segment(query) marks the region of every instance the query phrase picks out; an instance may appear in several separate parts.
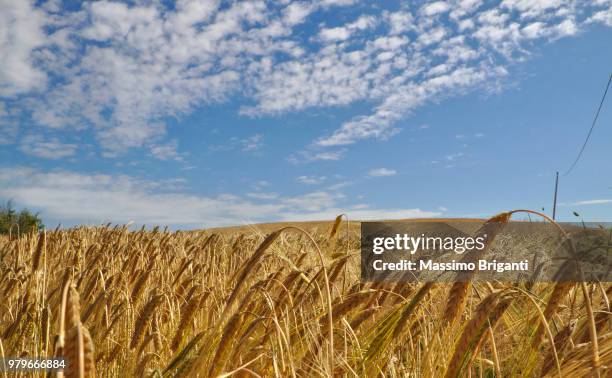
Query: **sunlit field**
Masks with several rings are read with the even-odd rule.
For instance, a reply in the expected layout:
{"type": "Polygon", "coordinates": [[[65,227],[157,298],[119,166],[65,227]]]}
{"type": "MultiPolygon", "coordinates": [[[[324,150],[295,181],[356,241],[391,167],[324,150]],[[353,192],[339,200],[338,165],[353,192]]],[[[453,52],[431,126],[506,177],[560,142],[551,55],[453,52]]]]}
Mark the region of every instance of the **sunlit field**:
{"type": "Polygon", "coordinates": [[[610,283],[509,284],[505,283],[361,283],[359,275],[359,224],[338,219],[334,222],[288,224],[189,232],[158,229],[133,231],[124,226],[86,227],[0,237],[0,356],[66,357],[70,364],[63,376],[109,377],[128,376],[157,377],[192,376],[257,377],[378,376],[401,377],[611,376],[612,339],[609,297],[612,292],[610,283]]]}

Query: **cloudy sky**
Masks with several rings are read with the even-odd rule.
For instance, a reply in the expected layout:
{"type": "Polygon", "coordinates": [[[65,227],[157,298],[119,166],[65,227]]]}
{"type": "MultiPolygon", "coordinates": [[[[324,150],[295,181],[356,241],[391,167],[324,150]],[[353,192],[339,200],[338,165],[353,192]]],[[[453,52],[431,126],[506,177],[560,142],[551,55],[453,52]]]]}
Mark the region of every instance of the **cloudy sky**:
{"type": "MultiPolygon", "coordinates": [[[[554,171],[564,171],[576,157],[612,68],[612,1],[531,0],[418,2],[336,0],[312,1],[229,1],[199,0],[110,2],[0,0],[0,199],[39,211],[48,225],[129,221],[189,228],[280,220],[330,219],[343,212],[353,219],[482,216],[515,208],[551,209],[554,171]]],[[[579,166],[560,182],[560,218],[569,220],[574,209],[590,220],[612,220],[612,109],[605,109],[579,166]]]]}

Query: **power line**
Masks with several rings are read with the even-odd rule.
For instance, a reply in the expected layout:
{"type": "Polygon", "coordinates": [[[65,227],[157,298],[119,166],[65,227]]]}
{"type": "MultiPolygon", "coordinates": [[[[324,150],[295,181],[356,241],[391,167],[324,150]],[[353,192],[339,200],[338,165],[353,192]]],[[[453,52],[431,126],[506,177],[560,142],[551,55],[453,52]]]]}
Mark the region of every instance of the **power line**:
{"type": "Polygon", "coordinates": [[[612,75],[611,73],[608,81],[603,95],[601,101],[597,110],[590,129],[584,142],[575,160],[568,170],[562,176],[567,176],[574,168],[581,157],[589,140],[595,125],[598,119],[601,110],[605,100],[608,90],[612,81],[612,75]]]}
{"type": "Polygon", "coordinates": [[[555,220],[556,214],[557,199],[558,185],[559,173],[557,170],[556,174],[555,187],[554,193],[553,208],[552,219],[555,220]]]}

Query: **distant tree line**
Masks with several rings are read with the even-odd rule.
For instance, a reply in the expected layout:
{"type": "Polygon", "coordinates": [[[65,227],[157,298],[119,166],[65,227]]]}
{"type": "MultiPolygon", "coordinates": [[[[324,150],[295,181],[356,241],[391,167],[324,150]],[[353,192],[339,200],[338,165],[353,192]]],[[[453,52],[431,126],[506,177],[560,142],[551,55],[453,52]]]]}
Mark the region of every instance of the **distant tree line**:
{"type": "Polygon", "coordinates": [[[30,232],[32,229],[41,230],[44,226],[40,218],[38,213],[33,213],[27,209],[23,209],[20,211],[15,210],[10,200],[4,205],[0,205],[0,234],[9,234],[10,231],[14,235],[18,233],[30,232]]]}

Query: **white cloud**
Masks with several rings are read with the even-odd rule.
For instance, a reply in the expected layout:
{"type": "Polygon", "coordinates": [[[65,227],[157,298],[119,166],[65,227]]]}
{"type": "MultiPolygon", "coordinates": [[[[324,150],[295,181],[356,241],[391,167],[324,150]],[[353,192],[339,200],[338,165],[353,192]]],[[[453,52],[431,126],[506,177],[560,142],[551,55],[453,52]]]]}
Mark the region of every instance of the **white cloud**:
{"type": "Polygon", "coordinates": [[[301,175],[303,176],[298,176],[296,179],[297,182],[309,185],[317,185],[322,183],[326,180],[326,176],[309,176],[301,175]]]}
{"type": "MultiPolygon", "coordinates": [[[[232,2],[182,0],[171,6],[155,1],[125,3],[106,1],[84,3],[77,11],[62,10],[62,3],[49,3],[42,7],[32,7],[33,1],[0,1],[0,96],[22,95],[28,97],[18,104],[36,126],[93,132],[108,155],[117,155],[130,148],[166,146],[158,155],[170,156],[172,141],[166,141],[166,119],[188,115],[195,109],[240,98],[241,114],[249,116],[278,115],[318,107],[337,107],[362,102],[370,108],[313,142],[322,147],[346,145],[368,138],[385,139],[397,133],[396,123],[421,106],[472,90],[489,88],[507,75],[507,67],[528,57],[537,40],[544,42],[581,33],[591,22],[612,25],[612,5],[606,1],[591,3],[554,0],[506,0],[497,3],[469,0],[427,2],[415,12],[405,8],[393,11],[367,7],[369,14],[354,14],[361,7],[351,7],[346,11],[354,17],[349,23],[319,29],[318,20],[355,2],[351,0],[300,1],[271,3],[260,0],[232,2]],[[49,82],[46,77],[58,78],[49,82]]],[[[331,160],[339,158],[337,153],[308,154],[310,160],[331,160]]],[[[258,149],[256,142],[246,149],[258,149]]]]}
{"type": "Polygon", "coordinates": [[[260,200],[270,200],[278,198],[278,194],[276,193],[253,192],[252,192],[246,194],[248,197],[260,200]]]}
{"type": "Polygon", "coordinates": [[[252,151],[256,151],[262,148],[263,146],[263,135],[259,134],[254,134],[256,135],[251,136],[240,141],[242,145],[242,151],[247,152],[252,151]]]}
{"type": "Polygon", "coordinates": [[[344,124],[330,136],[321,138],[315,142],[320,146],[333,146],[351,144],[359,140],[369,138],[385,139],[397,133],[399,129],[391,127],[394,123],[410,111],[436,96],[446,93],[450,90],[457,90],[471,87],[479,83],[483,83],[485,79],[500,73],[496,70],[484,66],[477,68],[470,68],[464,67],[456,69],[451,73],[427,79],[421,83],[414,83],[410,82],[397,88],[397,92],[390,95],[376,108],[373,114],[368,116],[358,117],[344,124]]]}
{"type": "Polygon", "coordinates": [[[334,161],[339,160],[343,157],[345,150],[340,150],[338,151],[318,152],[311,155],[309,158],[312,161],[334,161]]]}
{"type": "Polygon", "coordinates": [[[541,37],[546,31],[545,24],[542,22],[537,21],[539,22],[534,22],[522,28],[522,32],[526,37],[531,39],[541,37]]]}
{"type": "Polygon", "coordinates": [[[263,138],[264,140],[263,134],[254,134],[254,135],[242,138],[234,137],[230,138],[227,143],[220,145],[215,145],[209,146],[210,150],[215,152],[222,151],[230,151],[238,149],[244,152],[256,152],[260,150],[264,145],[263,138]]]}
{"type": "Polygon", "coordinates": [[[376,168],[378,169],[373,169],[368,172],[368,176],[373,177],[382,177],[393,176],[397,174],[397,171],[392,169],[384,168],[376,168]]]}
{"type": "Polygon", "coordinates": [[[428,46],[437,43],[441,42],[447,35],[447,30],[442,26],[440,26],[420,33],[418,38],[418,42],[423,46],[428,46]]]}
{"type": "Polygon", "coordinates": [[[16,119],[13,119],[6,108],[4,103],[0,102],[0,145],[8,145],[13,144],[16,139],[18,132],[18,124],[16,119]]]}
{"type": "Polygon", "coordinates": [[[346,187],[352,185],[352,182],[348,181],[341,181],[327,187],[328,190],[336,191],[346,187]]]}
{"type": "Polygon", "coordinates": [[[578,32],[578,28],[576,24],[573,20],[569,19],[565,19],[567,20],[564,20],[556,26],[555,30],[557,31],[557,36],[561,37],[566,36],[570,36],[574,35],[578,32]]]}
{"type": "Polygon", "coordinates": [[[244,197],[231,194],[212,196],[195,195],[177,191],[176,180],[158,183],[136,179],[125,175],[84,174],[66,171],[45,172],[35,169],[23,167],[9,168],[0,168],[0,197],[14,200],[18,204],[40,211],[43,218],[56,220],[66,223],[96,223],[104,222],[125,223],[131,221],[141,224],[181,225],[191,227],[206,227],[243,224],[268,221],[311,220],[331,220],[339,214],[348,212],[350,219],[378,219],[428,217],[438,216],[441,212],[416,209],[379,209],[373,208],[352,210],[354,204],[343,206],[338,203],[345,198],[341,194],[319,191],[291,197],[284,197],[269,193],[250,193],[244,197]],[[254,203],[251,198],[259,201],[254,203]]]}
{"type": "Polygon", "coordinates": [[[414,19],[413,15],[409,12],[399,11],[397,12],[389,12],[385,13],[385,16],[388,20],[390,27],[390,34],[395,35],[400,34],[415,29],[414,19]]]}
{"type": "Polygon", "coordinates": [[[453,8],[450,13],[451,18],[456,20],[461,18],[472,13],[478,9],[482,4],[484,0],[460,0],[453,3],[453,8]]]}
{"type": "Polygon", "coordinates": [[[321,3],[325,6],[346,6],[354,4],[357,0],[322,0],[321,3]]]}
{"type": "Polygon", "coordinates": [[[599,22],[604,24],[608,26],[612,26],[612,2],[608,2],[607,7],[607,9],[600,10],[594,13],[587,21],[590,22],[599,22]]]}
{"type": "Polygon", "coordinates": [[[447,2],[441,1],[437,1],[425,5],[421,8],[421,12],[426,16],[432,16],[448,12],[450,10],[450,6],[447,2]]]}
{"type": "Polygon", "coordinates": [[[319,36],[324,42],[342,41],[347,39],[351,37],[354,32],[361,31],[372,28],[376,25],[376,19],[372,16],[361,16],[356,20],[343,26],[330,28],[324,28],[319,31],[319,36]]]}
{"type": "Polygon", "coordinates": [[[288,158],[288,161],[295,164],[302,163],[306,163],[316,161],[336,161],[341,160],[346,152],[345,148],[340,150],[332,151],[314,151],[308,150],[300,151],[296,154],[292,155],[288,158]]]}
{"type": "Polygon", "coordinates": [[[465,20],[461,20],[458,25],[460,31],[464,32],[462,31],[468,30],[473,28],[475,24],[473,20],[469,19],[463,19],[465,20]]]}
{"type": "Polygon", "coordinates": [[[461,152],[458,153],[452,154],[450,154],[445,156],[445,159],[449,161],[455,161],[464,156],[465,154],[461,152]]]}
{"type": "Polygon", "coordinates": [[[46,37],[42,29],[46,22],[44,12],[33,7],[32,0],[0,0],[0,96],[11,96],[30,91],[44,88],[47,77],[46,73],[35,65],[33,54],[33,50],[42,46],[46,41],[46,37]]]}
{"type": "Polygon", "coordinates": [[[284,21],[290,25],[294,25],[302,23],[309,14],[314,10],[314,6],[306,2],[297,1],[292,3],[285,9],[284,14],[284,21]]]}
{"type": "Polygon", "coordinates": [[[272,184],[268,181],[264,180],[259,180],[252,184],[252,188],[256,190],[256,191],[260,191],[267,187],[271,185],[272,184]]]}
{"type": "Polygon", "coordinates": [[[565,203],[559,205],[566,206],[580,206],[595,205],[599,205],[608,204],[612,203],[612,199],[594,199],[590,200],[586,200],[578,201],[570,203],[565,203]]]}
{"type": "MultiPolygon", "coordinates": [[[[83,29],[73,24],[70,30],[74,37],[83,42],[84,54],[79,57],[62,51],[49,53],[53,59],[65,59],[61,73],[66,78],[52,88],[42,100],[34,102],[33,118],[40,124],[52,127],[81,128],[85,125],[93,125],[103,147],[116,153],[154,141],[165,135],[164,117],[189,113],[194,107],[226,100],[228,95],[239,88],[238,55],[249,48],[258,49],[266,37],[245,34],[241,26],[263,21],[266,9],[263,3],[256,1],[236,3],[220,11],[214,3],[179,2],[175,11],[168,11],[161,6],[130,6],[120,3],[101,1],[83,6],[91,21],[83,29]],[[250,38],[261,40],[242,47],[250,38]],[[79,63],[75,66],[68,65],[73,58],[79,63]],[[240,41],[231,39],[236,35],[241,36],[240,41]]],[[[271,52],[276,48],[272,45],[268,45],[271,52]]]]}
{"type": "Polygon", "coordinates": [[[46,140],[43,136],[30,134],[24,137],[21,142],[20,149],[23,152],[29,155],[47,159],[57,159],[72,156],[77,152],[77,145],[73,144],[63,143],[57,138],[54,137],[46,140]]]}
{"type": "Polygon", "coordinates": [[[158,159],[163,160],[171,160],[182,161],[183,159],[181,155],[177,152],[178,144],[177,140],[174,140],[166,144],[150,146],[150,150],[151,154],[158,159]]]}
{"type": "Polygon", "coordinates": [[[348,28],[344,27],[336,27],[330,28],[322,29],[319,34],[321,39],[325,41],[340,41],[345,40],[349,38],[351,34],[351,32],[348,28]]]}
{"type": "Polygon", "coordinates": [[[309,213],[305,214],[301,213],[289,213],[283,214],[281,219],[285,221],[295,221],[326,220],[331,219],[340,214],[346,214],[350,220],[379,220],[400,219],[423,218],[435,218],[441,216],[443,212],[435,211],[424,211],[418,208],[410,209],[360,209],[342,208],[338,207],[322,211],[309,213]]]}
{"type": "Polygon", "coordinates": [[[522,17],[535,17],[540,15],[546,12],[551,12],[551,10],[556,9],[568,2],[561,0],[503,0],[501,6],[507,8],[518,11],[522,17]]]}

